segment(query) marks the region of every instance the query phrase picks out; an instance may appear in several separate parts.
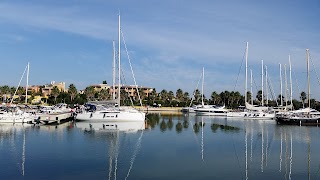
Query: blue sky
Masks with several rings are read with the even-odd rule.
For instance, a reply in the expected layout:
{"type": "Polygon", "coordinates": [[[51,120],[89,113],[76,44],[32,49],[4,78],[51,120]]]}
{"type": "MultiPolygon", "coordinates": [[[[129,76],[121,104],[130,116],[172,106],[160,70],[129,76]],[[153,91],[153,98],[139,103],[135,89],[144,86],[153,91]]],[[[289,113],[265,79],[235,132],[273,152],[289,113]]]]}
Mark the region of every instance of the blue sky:
{"type": "MultiPolygon", "coordinates": [[[[205,67],[205,82],[204,87],[205,95],[209,96],[213,90],[219,92],[226,90],[230,91],[237,90],[244,93],[244,68],[240,69],[245,49],[245,42],[249,41],[249,68],[253,70],[253,74],[256,84],[253,89],[254,93],[261,88],[261,59],[267,67],[275,93],[280,95],[279,63],[288,64],[288,55],[291,55],[293,73],[293,89],[296,99],[301,90],[307,91],[306,70],[306,48],[310,48],[311,62],[311,89],[312,97],[320,98],[319,86],[314,68],[319,69],[320,47],[319,21],[320,13],[320,2],[315,0],[300,1],[296,0],[247,1],[231,0],[227,1],[209,0],[194,1],[188,0],[137,0],[133,1],[115,0],[70,0],[64,1],[42,0],[6,0],[0,2],[0,59],[1,63],[0,80],[0,85],[7,85],[16,86],[28,61],[30,62],[30,85],[45,84],[51,81],[65,81],[67,85],[74,83],[78,89],[82,89],[92,84],[97,84],[105,80],[110,84],[112,83],[112,40],[117,40],[117,17],[120,9],[122,31],[124,35],[138,85],[153,87],[159,92],[163,89],[175,91],[180,88],[191,93],[195,89],[203,67],[205,67]]],[[[127,84],[134,84],[125,50],[121,49],[122,64],[127,84]]]]}

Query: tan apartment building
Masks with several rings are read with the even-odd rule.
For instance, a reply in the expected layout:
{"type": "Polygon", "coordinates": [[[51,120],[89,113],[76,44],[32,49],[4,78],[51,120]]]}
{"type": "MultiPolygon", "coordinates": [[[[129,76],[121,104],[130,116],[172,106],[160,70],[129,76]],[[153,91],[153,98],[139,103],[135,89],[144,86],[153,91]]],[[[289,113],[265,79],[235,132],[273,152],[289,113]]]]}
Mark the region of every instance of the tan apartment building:
{"type": "Polygon", "coordinates": [[[62,82],[56,83],[55,81],[51,81],[51,83],[46,85],[42,88],[42,93],[44,96],[48,96],[50,95],[53,88],[53,87],[57,86],[61,93],[62,92],[66,92],[65,83],[66,82],[62,82]]]}
{"type": "MultiPolygon", "coordinates": [[[[122,87],[121,85],[121,90],[125,90],[125,92],[126,92],[131,96],[129,97],[138,98],[136,92],[138,88],[139,93],[143,92],[144,93],[139,95],[145,97],[146,97],[150,96],[148,95],[153,92],[153,88],[141,86],[129,85],[127,86],[123,85],[122,87]]],[[[119,86],[115,85],[115,95],[117,98],[118,91],[118,87],[119,86]]],[[[111,85],[109,93],[110,93],[111,97],[113,93],[113,88],[111,85]]]]}

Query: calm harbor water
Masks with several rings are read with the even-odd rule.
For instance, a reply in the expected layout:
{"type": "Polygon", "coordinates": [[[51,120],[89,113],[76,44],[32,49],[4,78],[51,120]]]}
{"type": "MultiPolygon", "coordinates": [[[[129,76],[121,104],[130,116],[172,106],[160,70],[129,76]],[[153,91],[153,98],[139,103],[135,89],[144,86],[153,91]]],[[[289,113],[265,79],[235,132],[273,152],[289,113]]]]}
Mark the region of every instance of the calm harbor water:
{"type": "Polygon", "coordinates": [[[27,125],[0,124],[0,179],[149,179],[281,179],[318,179],[320,171],[320,134],[319,127],[279,126],[272,120],[248,120],[219,118],[206,116],[184,115],[149,114],[145,130],[139,130],[142,124],[117,124],[113,126],[92,128],[89,123],[79,122],[75,124],[67,123],[57,126],[46,126],[34,127],[27,125]],[[116,127],[122,131],[108,130],[116,127]]]}

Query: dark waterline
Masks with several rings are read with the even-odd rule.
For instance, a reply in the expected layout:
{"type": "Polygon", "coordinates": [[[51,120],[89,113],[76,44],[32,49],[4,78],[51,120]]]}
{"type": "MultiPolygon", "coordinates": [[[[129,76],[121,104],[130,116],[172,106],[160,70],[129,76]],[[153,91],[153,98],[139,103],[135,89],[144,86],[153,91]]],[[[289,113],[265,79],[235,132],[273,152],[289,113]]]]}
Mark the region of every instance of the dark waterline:
{"type": "Polygon", "coordinates": [[[319,158],[320,146],[318,138],[320,133],[318,127],[281,126],[276,124],[274,120],[252,120],[230,119],[204,116],[182,115],[149,114],[145,130],[118,131],[112,130],[91,130],[88,123],[67,123],[57,126],[45,126],[37,127],[17,125],[0,124],[0,179],[133,179],[318,179],[320,169],[319,158]]]}

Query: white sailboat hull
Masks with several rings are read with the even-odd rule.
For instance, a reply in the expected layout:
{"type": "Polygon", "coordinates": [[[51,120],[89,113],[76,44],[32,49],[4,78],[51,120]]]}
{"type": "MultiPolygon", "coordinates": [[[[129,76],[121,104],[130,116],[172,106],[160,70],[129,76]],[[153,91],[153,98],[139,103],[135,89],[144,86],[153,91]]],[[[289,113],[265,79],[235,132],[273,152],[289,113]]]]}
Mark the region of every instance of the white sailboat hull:
{"type": "Polygon", "coordinates": [[[275,114],[273,113],[257,112],[228,112],[227,115],[227,117],[240,117],[244,119],[259,119],[263,120],[264,119],[271,119],[275,118],[275,114]]]}
{"type": "Polygon", "coordinates": [[[225,116],[227,115],[227,111],[223,109],[207,108],[199,108],[195,110],[196,114],[199,115],[203,115],[218,116],[225,116]]]}
{"type": "Polygon", "coordinates": [[[26,123],[34,120],[36,118],[32,116],[27,117],[23,116],[3,116],[1,117],[0,118],[0,123],[26,123]]]}

